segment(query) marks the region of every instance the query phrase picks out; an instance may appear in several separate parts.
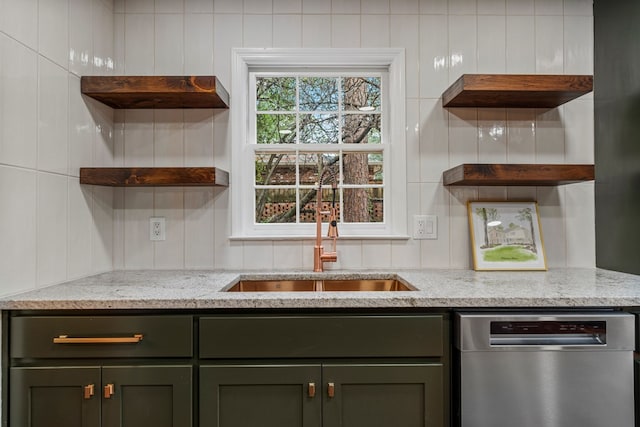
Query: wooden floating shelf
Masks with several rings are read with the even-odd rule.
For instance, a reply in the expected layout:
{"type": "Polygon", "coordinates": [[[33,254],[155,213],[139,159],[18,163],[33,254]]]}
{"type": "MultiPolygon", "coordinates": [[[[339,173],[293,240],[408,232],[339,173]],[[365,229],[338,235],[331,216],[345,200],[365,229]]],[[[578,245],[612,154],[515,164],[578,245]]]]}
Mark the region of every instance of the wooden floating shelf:
{"type": "Polygon", "coordinates": [[[593,91],[593,75],[533,75],[511,74],[464,74],[442,94],[443,107],[494,107],[517,108],[554,108],[589,92],[593,91]]]}
{"type": "Polygon", "coordinates": [[[229,176],[228,172],[212,167],[168,167],[146,168],[108,168],[80,168],[80,184],[125,187],[156,186],[228,186],[229,182],[229,176]]]}
{"type": "Polygon", "coordinates": [[[229,108],[229,94],[215,76],[82,76],[81,81],[81,92],[113,108],[122,109],[161,109],[178,108],[182,109],[201,108],[229,108]]]}
{"type": "Polygon", "coordinates": [[[443,184],[461,186],[552,186],[594,180],[594,165],[588,164],[462,164],[443,173],[443,184]]]}

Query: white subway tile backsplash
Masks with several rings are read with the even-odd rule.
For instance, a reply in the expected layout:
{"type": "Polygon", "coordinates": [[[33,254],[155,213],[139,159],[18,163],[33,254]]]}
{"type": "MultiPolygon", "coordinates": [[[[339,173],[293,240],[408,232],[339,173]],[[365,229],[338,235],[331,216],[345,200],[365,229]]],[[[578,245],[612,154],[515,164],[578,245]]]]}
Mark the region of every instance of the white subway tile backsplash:
{"type": "Polygon", "coordinates": [[[184,158],[184,114],[182,110],[176,109],[159,109],[154,111],[154,132],[153,139],[154,147],[153,158],[154,166],[159,167],[179,167],[183,166],[184,158]]]}
{"type": "Polygon", "coordinates": [[[184,15],[180,14],[155,14],[155,35],[154,39],[155,55],[154,73],[157,75],[184,75],[184,15]]]}
{"type": "Polygon", "coordinates": [[[507,16],[506,31],[506,69],[507,73],[517,74],[518,73],[522,74],[535,73],[535,28],[533,16],[507,16]]]}
{"type": "Polygon", "coordinates": [[[298,14],[302,13],[302,0],[273,0],[273,14],[298,14]]]}
{"type": "Polygon", "coordinates": [[[280,15],[273,15],[273,47],[278,48],[298,48],[302,46],[302,19],[301,15],[293,14],[282,14],[280,15]]]}
{"type": "Polygon", "coordinates": [[[273,4],[272,0],[244,0],[244,14],[273,14],[273,4]]]}
{"type": "Polygon", "coordinates": [[[420,12],[423,14],[447,14],[448,10],[448,0],[420,0],[420,12]]]}
{"type": "Polygon", "coordinates": [[[331,16],[318,14],[309,15],[305,14],[302,18],[302,47],[310,48],[331,47],[331,36],[327,31],[327,29],[331,28],[331,16]]]}
{"type": "Polygon", "coordinates": [[[360,14],[361,10],[361,0],[332,0],[332,14],[360,14]]]}
{"type": "Polygon", "coordinates": [[[437,15],[426,15],[420,17],[420,61],[419,70],[420,96],[423,98],[439,98],[443,92],[449,86],[449,66],[448,39],[442,35],[448,34],[448,21],[437,15]]]}
{"type": "Polygon", "coordinates": [[[563,15],[564,11],[563,1],[553,0],[535,0],[535,15],[563,15]]]}
{"type": "Polygon", "coordinates": [[[209,14],[214,12],[214,0],[185,0],[185,14],[198,13],[209,13],[209,14]]]}
{"type": "Polygon", "coordinates": [[[507,161],[511,163],[535,163],[535,158],[536,148],[535,144],[536,128],[535,110],[524,108],[522,109],[507,109],[507,161]]]}
{"type": "Polygon", "coordinates": [[[360,15],[332,15],[331,36],[331,46],[337,48],[355,48],[360,47],[360,15]]]}
{"type": "Polygon", "coordinates": [[[463,0],[448,0],[448,11],[449,15],[475,15],[477,12],[477,5],[475,1],[463,0]]]}
{"type": "Polygon", "coordinates": [[[214,41],[213,14],[200,13],[202,14],[186,14],[184,18],[184,28],[185,32],[184,39],[184,70],[186,75],[209,75],[213,74],[214,62],[214,41]]]}
{"type": "Polygon", "coordinates": [[[153,110],[139,110],[133,109],[125,111],[124,144],[124,166],[131,167],[150,167],[154,166],[154,114],[153,110]]]}
{"type": "Polygon", "coordinates": [[[593,200],[594,200],[594,183],[592,182],[574,184],[570,186],[566,186],[562,204],[565,208],[564,213],[566,232],[567,258],[567,265],[574,267],[593,267],[595,264],[595,212],[593,200]]]}
{"type": "Polygon", "coordinates": [[[155,0],[155,13],[158,14],[171,13],[169,14],[180,13],[184,13],[185,9],[185,4],[184,0],[155,0]]]}
{"type": "Polygon", "coordinates": [[[478,15],[506,15],[506,0],[477,0],[477,7],[478,15]]]}
{"type": "Polygon", "coordinates": [[[155,0],[125,0],[125,13],[154,13],[155,7],[155,0]]]}
{"type": "Polygon", "coordinates": [[[450,167],[454,167],[461,163],[472,163],[477,162],[478,156],[478,134],[477,130],[478,122],[477,123],[478,114],[477,109],[467,108],[457,108],[449,112],[449,161],[450,167]]]}
{"type": "Polygon", "coordinates": [[[184,268],[209,269],[214,268],[214,225],[215,221],[213,201],[213,189],[204,187],[202,188],[184,188],[184,268]]]}
{"type": "Polygon", "coordinates": [[[43,57],[39,57],[38,100],[38,169],[61,174],[66,174],[68,170],[69,146],[68,130],[69,102],[68,72],[54,63],[43,57]]]}
{"type": "Polygon", "coordinates": [[[302,0],[302,13],[307,14],[327,14],[331,13],[332,0],[302,0]]]}
{"type": "Polygon", "coordinates": [[[564,0],[564,15],[572,15],[593,16],[593,0],[564,0]]]}
{"type": "Polygon", "coordinates": [[[478,43],[477,52],[478,61],[477,68],[477,73],[504,73],[506,69],[506,20],[505,16],[480,15],[477,19],[478,43]]]}
{"type": "Polygon", "coordinates": [[[419,0],[391,0],[390,3],[390,12],[393,14],[418,14],[420,9],[419,0]]]}
{"type": "Polygon", "coordinates": [[[477,61],[478,57],[477,50],[478,46],[477,27],[477,20],[475,16],[469,15],[459,15],[461,16],[449,15],[449,59],[450,57],[449,81],[452,82],[456,80],[464,73],[477,73],[477,61]]]}
{"type": "Polygon", "coordinates": [[[373,15],[361,15],[361,24],[360,28],[361,32],[360,38],[361,42],[361,47],[366,48],[376,48],[389,47],[390,41],[390,30],[389,15],[373,15]]]}
{"type": "Polygon", "coordinates": [[[592,102],[589,100],[576,100],[564,105],[561,115],[565,133],[565,161],[568,163],[583,163],[590,164],[594,163],[594,114],[592,102]]]}
{"type": "Polygon", "coordinates": [[[506,0],[506,11],[507,15],[519,15],[523,16],[528,15],[534,15],[535,11],[534,0],[506,0]]]}
{"type": "Polygon", "coordinates": [[[390,0],[361,0],[361,14],[390,14],[390,0]]]}
{"type": "Polygon", "coordinates": [[[260,48],[272,47],[273,41],[272,42],[273,28],[272,30],[273,19],[271,15],[252,15],[244,14],[244,22],[243,47],[260,48]]]}
{"type": "Polygon", "coordinates": [[[126,75],[154,75],[154,53],[156,50],[154,36],[154,14],[127,14],[125,17],[125,53],[124,57],[125,65],[124,69],[126,75]]]}
{"type": "Polygon", "coordinates": [[[589,16],[565,16],[564,21],[564,70],[566,74],[593,74],[593,62],[594,58],[593,45],[593,17],[589,16]]]}
{"type": "Polygon", "coordinates": [[[481,163],[507,163],[507,118],[505,109],[500,108],[492,109],[487,108],[485,109],[478,109],[478,161],[481,163]]]}
{"type": "Polygon", "coordinates": [[[563,20],[562,16],[537,16],[535,19],[536,49],[535,53],[536,63],[536,73],[543,74],[563,74],[564,66],[564,49],[563,42],[564,38],[563,29],[563,20]]]}
{"type": "Polygon", "coordinates": [[[94,124],[88,103],[89,101],[84,99],[80,92],[80,78],[74,75],[70,75],[68,79],[69,97],[69,128],[68,132],[69,142],[69,167],[68,174],[71,176],[79,176],[79,168],[84,167],[95,166],[93,162],[94,138],[93,128],[94,124]]]}
{"type": "Polygon", "coordinates": [[[36,231],[37,193],[37,175],[35,171],[11,167],[0,164],[0,207],[0,234],[4,242],[11,242],[0,245],[0,280],[3,294],[9,294],[36,287],[37,235],[36,231]]]}
{"type": "Polygon", "coordinates": [[[38,175],[37,204],[37,286],[44,286],[64,281],[67,277],[68,251],[67,253],[69,211],[68,210],[68,178],[65,176],[39,172],[38,175]]]}
{"type": "MultiPolygon", "coordinates": [[[[440,99],[423,99],[420,103],[420,177],[422,183],[436,183],[441,182],[442,172],[449,169],[449,114],[446,109],[442,108],[442,103],[440,99]]],[[[410,157],[407,158],[411,161],[410,157]]]]}
{"type": "Polygon", "coordinates": [[[593,95],[588,95],[556,109],[443,109],[440,94],[463,73],[593,73],[593,21],[591,0],[119,0],[64,0],[62,9],[55,0],[0,0],[3,12],[0,21],[0,182],[25,181],[18,187],[26,196],[0,185],[0,203],[17,207],[0,211],[1,216],[22,225],[19,229],[0,228],[0,233],[23,242],[1,267],[0,279],[16,285],[2,292],[10,292],[115,268],[312,269],[313,241],[307,240],[257,242],[230,240],[229,188],[117,189],[78,185],[78,169],[83,166],[215,166],[229,171],[233,143],[229,110],[113,110],[79,94],[79,76],[93,74],[216,74],[226,88],[231,88],[231,49],[235,47],[402,47],[406,54],[408,225],[414,214],[438,214],[438,240],[341,240],[338,245],[339,261],[327,269],[390,268],[471,268],[466,201],[480,197],[503,200],[538,199],[550,266],[594,266],[593,183],[559,187],[442,187],[442,171],[464,162],[593,163],[593,95]],[[168,241],[153,244],[148,237],[149,216],[166,216],[168,241]],[[53,236],[40,229],[54,215],[67,227],[53,236]],[[52,201],[53,213],[41,210],[52,201]],[[54,203],[43,189],[59,197],[54,203]],[[580,239],[587,229],[586,244],[580,239]]]}
{"type": "Polygon", "coordinates": [[[124,245],[123,268],[128,270],[135,269],[149,269],[154,267],[154,251],[153,242],[149,238],[149,218],[155,216],[154,207],[154,188],[127,188],[124,190],[123,219],[124,225],[123,229],[124,241],[124,245]]]}
{"type": "Polygon", "coordinates": [[[560,112],[564,107],[547,110],[543,109],[536,111],[536,139],[535,143],[536,147],[536,163],[563,163],[565,159],[565,132],[563,120],[560,112]]]}
{"type": "MultiPolygon", "coordinates": [[[[116,219],[115,206],[114,189],[110,187],[104,187],[96,186],[92,188],[93,199],[92,210],[92,235],[91,239],[92,245],[92,273],[114,270],[115,240],[116,219]]],[[[120,257],[124,255],[124,250],[118,251],[120,257]]],[[[122,226],[123,221],[118,221],[118,227],[122,226]]],[[[119,189],[122,195],[123,190],[119,189]]]]}
{"type": "MultiPolygon", "coordinates": [[[[38,0],[3,0],[2,4],[2,13],[0,16],[0,29],[16,40],[32,49],[37,50],[38,46],[38,10],[39,4],[38,0]]],[[[49,0],[51,4],[54,1],[49,0]]]]}
{"type": "Polygon", "coordinates": [[[184,269],[185,239],[185,221],[184,190],[179,187],[159,187],[154,189],[154,216],[165,218],[166,232],[166,240],[153,242],[154,254],[154,264],[157,268],[180,269],[184,269]]]}
{"type": "Polygon", "coordinates": [[[79,0],[69,0],[69,56],[68,54],[69,71],[79,76],[92,74],[93,66],[93,1],[79,0]]]}
{"type": "Polygon", "coordinates": [[[0,34],[0,51],[3,58],[0,104],[2,121],[0,144],[0,164],[4,164],[32,168],[36,168],[37,156],[37,139],[38,59],[37,54],[32,50],[10,38],[0,34]]]}
{"type": "Polygon", "coordinates": [[[231,83],[231,48],[243,47],[243,16],[240,14],[214,14],[214,73],[221,81],[225,87],[229,88],[231,83]]]}
{"type": "Polygon", "coordinates": [[[184,110],[184,165],[188,167],[193,166],[211,166],[217,163],[214,154],[214,146],[213,117],[215,113],[211,110],[194,110],[184,110]]]}
{"type": "Polygon", "coordinates": [[[94,43],[93,48],[94,55],[93,59],[94,67],[94,74],[103,75],[113,75],[115,68],[115,56],[116,54],[114,34],[115,28],[115,21],[113,15],[103,1],[98,1],[93,8],[93,39],[94,43]]]}
{"type": "Polygon", "coordinates": [[[87,276],[92,273],[92,250],[93,246],[92,242],[93,232],[92,207],[93,201],[91,186],[81,186],[78,179],[70,176],[67,180],[69,197],[68,202],[68,212],[69,222],[67,246],[68,251],[67,262],[68,278],[77,278],[87,276]]]}
{"type": "Polygon", "coordinates": [[[419,96],[419,76],[420,54],[420,19],[419,15],[391,15],[390,20],[390,47],[403,47],[405,50],[405,71],[406,75],[405,84],[407,97],[411,98],[419,96]]]}

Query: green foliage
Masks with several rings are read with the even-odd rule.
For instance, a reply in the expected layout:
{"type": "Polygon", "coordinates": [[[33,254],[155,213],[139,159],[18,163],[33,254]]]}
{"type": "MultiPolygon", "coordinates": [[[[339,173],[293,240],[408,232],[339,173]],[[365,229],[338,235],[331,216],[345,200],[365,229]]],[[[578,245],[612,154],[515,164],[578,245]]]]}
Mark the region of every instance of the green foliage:
{"type": "Polygon", "coordinates": [[[484,251],[483,257],[484,261],[491,262],[523,262],[537,260],[537,255],[526,249],[520,246],[513,246],[502,246],[492,249],[484,251]]]}

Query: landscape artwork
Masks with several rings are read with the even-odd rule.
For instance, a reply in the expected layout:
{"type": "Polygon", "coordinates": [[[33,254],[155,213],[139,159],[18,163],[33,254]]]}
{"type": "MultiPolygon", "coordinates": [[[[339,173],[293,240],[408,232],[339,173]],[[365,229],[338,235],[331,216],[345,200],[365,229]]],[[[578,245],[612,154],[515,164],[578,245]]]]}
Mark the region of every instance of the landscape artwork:
{"type": "Polygon", "coordinates": [[[468,203],[468,210],[474,265],[474,270],[546,270],[546,258],[544,250],[542,233],[537,206],[537,202],[487,202],[473,201],[468,203]]]}

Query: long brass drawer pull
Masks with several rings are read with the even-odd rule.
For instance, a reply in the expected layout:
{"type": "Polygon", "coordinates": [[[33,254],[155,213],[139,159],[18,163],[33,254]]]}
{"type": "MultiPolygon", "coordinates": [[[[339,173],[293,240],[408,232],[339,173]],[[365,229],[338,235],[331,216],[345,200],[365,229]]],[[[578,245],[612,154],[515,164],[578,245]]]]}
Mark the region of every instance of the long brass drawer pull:
{"type": "Polygon", "coordinates": [[[316,384],[312,382],[308,383],[308,397],[312,398],[315,397],[316,393],[316,384]]]}
{"type": "Polygon", "coordinates": [[[131,343],[137,343],[143,340],[143,334],[136,334],[130,337],[107,337],[103,338],[97,337],[82,337],[72,338],[67,335],[62,335],[53,338],[53,344],[108,344],[131,343]]]}

